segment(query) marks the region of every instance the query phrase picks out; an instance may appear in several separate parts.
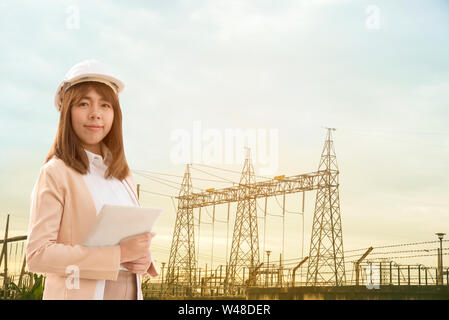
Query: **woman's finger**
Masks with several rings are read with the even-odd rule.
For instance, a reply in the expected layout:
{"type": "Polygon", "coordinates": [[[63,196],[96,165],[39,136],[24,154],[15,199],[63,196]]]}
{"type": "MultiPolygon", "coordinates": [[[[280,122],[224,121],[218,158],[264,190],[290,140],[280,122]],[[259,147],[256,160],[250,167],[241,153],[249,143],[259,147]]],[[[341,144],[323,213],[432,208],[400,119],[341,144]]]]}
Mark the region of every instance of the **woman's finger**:
{"type": "Polygon", "coordinates": [[[133,273],[140,274],[144,273],[147,271],[143,268],[134,268],[136,269],[128,270],[133,273]]]}
{"type": "Polygon", "coordinates": [[[138,268],[145,269],[149,269],[147,268],[151,265],[149,264],[151,263],[145,262],[141,263],[132,263],[127,265],[123,265],[129,270],[138,268]]]}
{"type": "Polygon", "coordinates": [[[144,263],[140,263],[138,264],[134,264],[134,268],[143,268],[147,265],[144,263]]]}
{"type": "Polygon", "coordinates": [[[132,261],[133,262],[137,262],[135,263],[141,262],[139,263],[143,262],[147,262],[151,261],[151,257],[149,253],[146,254],[146,255],[137,259],[132,261]]]}

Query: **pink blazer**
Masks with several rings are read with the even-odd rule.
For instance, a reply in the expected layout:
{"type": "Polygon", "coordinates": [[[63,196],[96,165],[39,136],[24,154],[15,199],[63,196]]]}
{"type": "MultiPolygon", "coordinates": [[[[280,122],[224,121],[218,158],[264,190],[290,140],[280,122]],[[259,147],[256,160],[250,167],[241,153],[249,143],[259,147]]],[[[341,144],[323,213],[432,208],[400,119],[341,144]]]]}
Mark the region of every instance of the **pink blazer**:
{"type": "MultiPolygon", "coordinates": [[[[31,195],[30,216],[26,249],[26,259],[28,270],[37,273],[45,273],[46,276],[43,299],[93,299],[97,281],[101,279],[108,280],[117,280],[120,266],[120,246],[97,248],[89,248],[81,245],[96,220],[96,210],[94,202],[81,174],[64,163],[61,159],[54,157],[41,167],[39,175],[31,195]],[[79,288],[73,287],[74,282],[67,277],[73,278],[74,272],[69,266],[77,266],[79,271],[79,288]]],[[[125,179],[137,198],[136,186],[131,172],[125,179]]],[[[153,277],[159,275],[153,262],[146,273],[153,277]]],[[[141,287],[139,287],[138,298],[142,299],[141,287]]],[[[139,283],[142,278],[137,274],[139,283]]]]}

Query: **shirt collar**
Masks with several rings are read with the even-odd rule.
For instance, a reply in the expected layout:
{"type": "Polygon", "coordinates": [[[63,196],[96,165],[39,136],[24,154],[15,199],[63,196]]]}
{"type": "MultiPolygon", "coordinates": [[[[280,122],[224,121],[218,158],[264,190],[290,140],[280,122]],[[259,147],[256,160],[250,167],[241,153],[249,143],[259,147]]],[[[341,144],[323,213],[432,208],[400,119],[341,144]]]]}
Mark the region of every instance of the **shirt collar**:
{"type": "Polygon", "coordinates": [[[108,147],[102,142],[101,143],[102,156],[92,152],[85,149],[83,150],[85,151],[87,156],[90,163],[100,162],[101,163],[108,163],[111,159],[112,161],[112,154],[108,147]]]}

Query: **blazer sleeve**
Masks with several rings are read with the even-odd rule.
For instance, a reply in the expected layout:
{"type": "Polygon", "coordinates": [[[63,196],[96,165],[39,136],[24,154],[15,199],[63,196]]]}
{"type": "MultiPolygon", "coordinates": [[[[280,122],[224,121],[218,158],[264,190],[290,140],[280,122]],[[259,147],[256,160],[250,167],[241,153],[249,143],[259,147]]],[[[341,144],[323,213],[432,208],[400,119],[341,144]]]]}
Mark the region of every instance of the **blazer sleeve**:
{"type": "Polygon", "coordinates": [[[57,181],[55,173],[48,167],[43,166],[31,193],[30,217],[26,249],[26,261],[29,271],[37,273],[51,273],[66,276],[73,275],[75,269],[80,278],[92,279],[117,280],[120,266],[120,245],[100,248],[90,247],[85,247],[81,245],[69,245],[58,242],[58,235],[64,210],[64,198],[61,186],[57,181]]]}

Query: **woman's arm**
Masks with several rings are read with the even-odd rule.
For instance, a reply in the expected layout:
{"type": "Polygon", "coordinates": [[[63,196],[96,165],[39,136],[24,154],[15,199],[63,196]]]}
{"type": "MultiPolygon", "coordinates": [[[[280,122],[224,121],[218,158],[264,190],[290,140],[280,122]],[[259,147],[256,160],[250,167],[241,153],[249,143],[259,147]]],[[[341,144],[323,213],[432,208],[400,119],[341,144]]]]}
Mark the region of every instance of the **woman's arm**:
{"type": "Polygon", "coordinates": [[[26,250],[26,260],[29,271],[39,273],[51,273],[68,276],[74,274],[74,269],[79,271],[79,278],[113,280],[117,280],[120,266],[120,245],[110,247],[98,248],[90,248],[79,245],[74,246],[57,243],[58,235],[64,208],[64,200],[60,186],[58,184],[54,174],[49,167],[43,167],[40,172],[38,179],[32,191],[31,200],[30,217],[26,250]]]}

